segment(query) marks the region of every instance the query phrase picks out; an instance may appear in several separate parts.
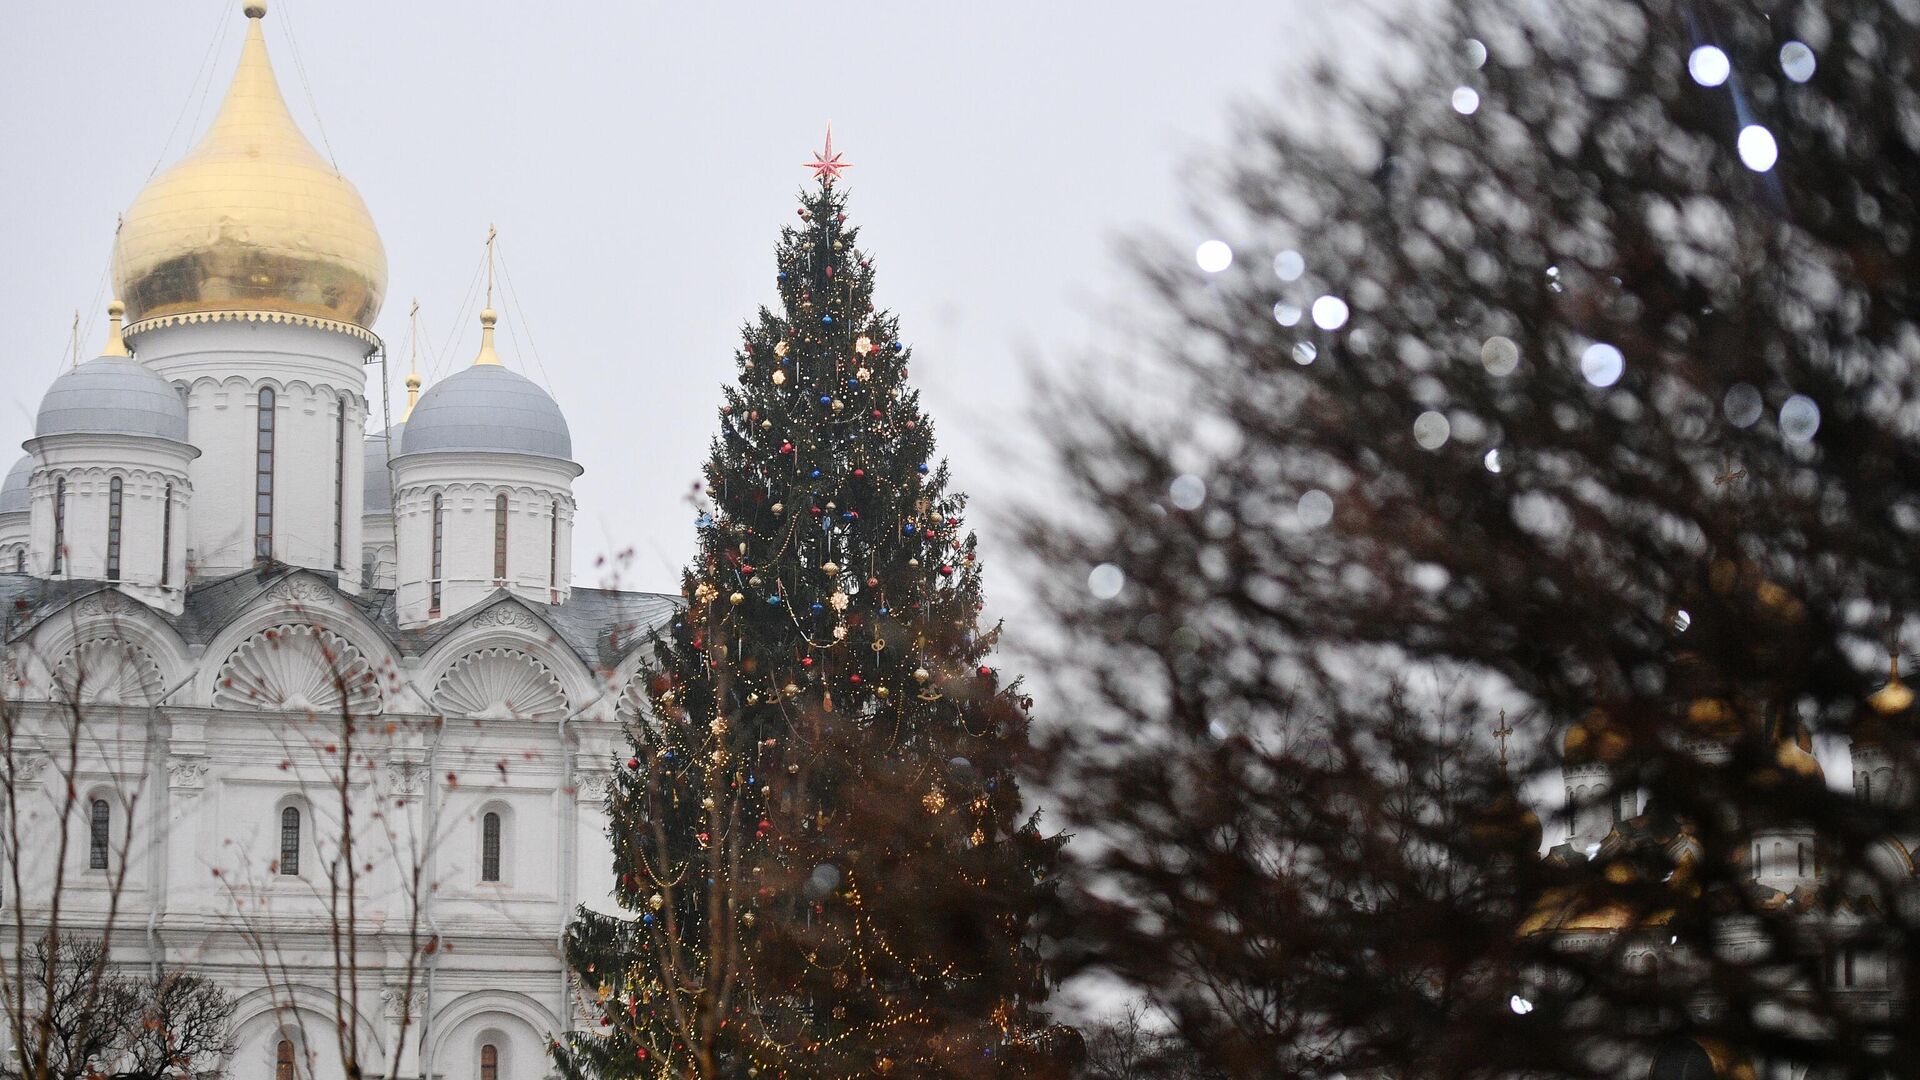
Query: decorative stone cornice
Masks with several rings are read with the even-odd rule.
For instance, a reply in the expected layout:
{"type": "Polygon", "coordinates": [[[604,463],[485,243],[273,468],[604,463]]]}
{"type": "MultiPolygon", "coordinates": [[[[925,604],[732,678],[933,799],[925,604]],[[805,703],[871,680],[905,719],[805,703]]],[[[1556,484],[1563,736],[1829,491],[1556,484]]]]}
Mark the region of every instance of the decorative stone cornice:
{"type": "Polygon", "coordinates": [[[125,327],[123,334],[130,339],[149,330],[173,326],[227,322],[244,322],[300,326],[343,334],[362,341],[377,349],[381,344],[381,339],[369,330],[352,324],[312,316],[279,312],[234,310],[188,312],[144,319],[125,327]]]}

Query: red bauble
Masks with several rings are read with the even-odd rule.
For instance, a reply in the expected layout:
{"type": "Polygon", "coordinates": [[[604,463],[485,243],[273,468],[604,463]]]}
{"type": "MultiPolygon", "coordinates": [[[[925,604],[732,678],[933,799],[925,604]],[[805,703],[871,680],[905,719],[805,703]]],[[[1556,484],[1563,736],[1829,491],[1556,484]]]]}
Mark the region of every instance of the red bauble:
{"type": "Polygon", "coordinates": [[[854,674],[850,676],[850,682],[854,684],[861,684],[863,681],[862,677],[858,674],[854,674]]]}
{"type": "Polygon", "coordinates": [[[864,469],[856,468],[853,472],[853,476],[857,478],[864,478],[865,474],[864,469]]]}
{"type": "Polygon", "coordinates": [[[627,761],[627,767],[631,770],[636,771],[640,768],[640,763],[638,757],[630,757],[627,761]]]}
{"type": "Polygon", "coordinates": [[[944,577],[949,577],[954,573],[954,568],[950,565],[943,564],[939,568],[940,575],[944,577]]]}
{"type": "Polygon", "coordinates": [[[814,658],[810,656],[802,658],[801,663],[803,667],[811,667],[814,663],[814,658]]]}
{"type": "Polygon", "coordinates": [[[978,668],[978,673],[981,677],[986,678],[991,677],[994,673],[993,669],[989,666],[983,665],[978,668]]]}

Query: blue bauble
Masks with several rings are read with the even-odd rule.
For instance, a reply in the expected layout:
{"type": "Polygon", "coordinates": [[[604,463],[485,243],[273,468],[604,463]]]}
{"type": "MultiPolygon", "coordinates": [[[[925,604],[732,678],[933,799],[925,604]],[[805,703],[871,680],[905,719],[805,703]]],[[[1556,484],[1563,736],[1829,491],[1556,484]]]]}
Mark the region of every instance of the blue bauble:
{"type": "Polygon", "coordinates": [[[830,325],[833,323],[833,317],[829,314],[827,315],[823,315],[823,324],[830,325]]]}
{"type": "Polygon", "coordinates": [[[779,605],[781,601],[779,595],[774,595],[769,597],[768,598],[768,603],[775,606],[779,605]]]}
{"type": "Polygon", "coordinates": [[[832,401],[831,395],[822,395],[820,398],[820,405],[830,405],[832,401]]]}
{"type": "Polygon", "coordinates": [[[778,280],[783,281],[788,280],[789,274],[783,270],[778,272],[778,280]]]}
{"type": "Polygon", "coordinates": [[[879,608],[879,615],[885,616],[889,614],[890,610],[887,606],[883,606],[879,608]]]}
{"type": "Polygon", "coordinates": [[[917,526],[913,523],[909,522],[904,524],[902,528],[903,534],[909,536],[914,535],[917,531],[917,526]]]}
{"type": "Polygon", "coordinates": [[[857,377],[850,377],[847,384],[851,387],[857,387],[861,381],[857,377]]]}
{"type": "Polygon", "coordinates": [[[824,610],[824,605],[817,601],[811,604],[811,611],[816,614],[822,613],[824,610]]]}
{"type": "Polygon", "coordinates": [[[650,912],[643,914],[643,924],[651,925],[655,922],[655,916],[650,912]]]}
{"type": "Polygon", "coordinates": [[[820,469],[813,469],[810,473],[810,478],[818,478],[822,475],[820,469]]]}
{"type": "Polygon", "coordinates": [[[930,470],[928,464],[923,463],[918,466],[918,472],[922,474],[927,474],[930,470]]]}
{"type": "Polygon", "coordinates": [[[898,341],[892,342],[892,348],[894,352],[898,353],[903,351],[904,347],[903,343],[898,341]]]}

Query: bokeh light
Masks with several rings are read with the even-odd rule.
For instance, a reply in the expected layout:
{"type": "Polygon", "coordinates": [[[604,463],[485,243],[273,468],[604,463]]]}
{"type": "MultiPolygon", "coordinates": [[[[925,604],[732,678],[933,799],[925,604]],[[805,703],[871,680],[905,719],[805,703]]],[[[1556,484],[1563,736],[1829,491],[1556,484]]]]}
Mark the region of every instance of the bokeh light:
{"type": "Polygon", "coordinates": [[[1450,437],[1450,423],[1445,415],[1437,411],[1428,410],[1415,419],[1413,426],[1413,433],[1416,443],[1424,449],[1436,450],[1444,446],[1450,437]]]}
{"type": "Polygon", "coordinates": [[[1478,70],[1484,66],[1488,58],[1488,51],[1484,43],[1478,39],[1468,38],[1463,45],[1463,50],[1467,66],[1471,69],[1478,70]]]}
{"type": "Polygon", "coordinates": [[[1581,358],[1581,371],[1586,380],[1593,386],[1603,388],[1612,386],[1619,380],[1624,370],[1624,358],[1619,349],[1605,342],[1596,342],[1589,345],[1584,351],[1581,358]]]}
{"type": "Polygon", "coordinates": [[[1295,513],[1297,523],[1306,528],[1319,528],[1329,523],[1333,517],[1334,505],[1331,496],[1319,489],[1310,489],[1301,495],[1297,501],[1295,513]]]}
{"type": "Polygon", "coordinates": [[[1093,568],[1088,577],[1088,589],[1096,599],[1109,600],[1117,597],[1124,587],[1125,581],[1125,574],[1116,564],[1104,563],[1093,568]]]}
{"type": "Polygon", "coordinates": [[[1773,134],[1764,126],[1753,124],[1745,127],[1740,131],[1737,141],[1738,153],[1743,163],[1754,172],[1768,172],[1778,160],[1778,148],[1773,134]]]}
{"type": "Polygon", "coordinates": [[[1291,282],[1301,277],[1306,269],[1303,256],[1295,250],[1288,249],[1280,252],[1274,257],[1274,268],[1276,276],[1283,281],[1291,282]]]}
{"type": "Polygon", "coordinates": [[[1716,87],[1721,85],[1730,77],[1731,65],[1728,56],[1718,47],[1710,44],[1696,47],[1689,56],[1687,64],[1689,73],[1696,83],[1704,87],[1716,87]]]}
{"type": "Polygon", "coordinates": [[[1218,239],[1203,241],[1196,249],[1195,258],[1200,269],[1208,273],[1219,273],[1229,268],[1233,260],[1233,253],[1228,244],[1218,239]]]}
{"type": "Polygon", "coordinates": [[[1338,297],[1330,295],[1323,295],[1312,302],[1311,311],[1314,324],[1322,330],[1336,330],[1345,325],[1349,317],[1349,308],[1345,301],[1338,297]]]}
{"type": "Polygon", "coordinates": [[[1818,430],[1821,418],[1818,406],[1811,398],[1804,395],[1793,395],[1780,407],[1779,424],[1782,437],[1792,443],[1804,443],[1812,439],[1818,430]]]}
{"type": "Polygon", "coordinates": [[[1299,305],[1282,301],[1275,304],[1273,308],[1274,318],[1279,325],[1289,327],[1297,325],[1303,313],[1299,305]]]}
{"type": "Polygon", "coordinates": [[[1470,115],[1476,112],[1480,103],[1480,96],[1472,87],[1460,86],[1453,91],[1451,97],[1451,104],[1454,110],[1463,115],[1470,115]]]}
{"type": "Polygon", "coordinates": [[[1764,404],[1759,390],[1750,384],[1742,382],[1730,387],[1723,398],[1722,409],[1727,421],[1737,428],[1748,428],[1759,420],[1763,412],[1764,404]]]}
{"type": "Polygon", "coordinates": [[[1206,487],[1204,480],[1194,474],[1184,474],[1174,478],[1169,487],[1169,497],[1177,508],[1188,511],[1196,509],[1205,501],[1206,487]]]}
{"type": "Polygon", "coordinates": [[[1481,350],[1481,362],[1488,373],[1497,377],[1504,377],[1510,375],[1517,369],[1519,362],[1519,349],[1511,339],[1501,335],[1494,335],[1484,341],[1481,350]]]}
{"type": "Polygon", "coordinates": [[[1789,41],[1780,48],[1779,59],[1783,73],[1793,82],[1804,83],[1810,80],[1816,71],[1817,64],[1814,52],[1806,43],[1798,41],[1789,41]]]}
{"type": "Polygon", "coordinates": [[[1483,459],[1484,466],[1488,472],[1497,474],[1501,472],[1503,467],[1503,461],[1501,452],[1498,448],[1488,449],[1483,459]]]}
{"type": "Polygon", "coordinates": [[[1309,342],[1299,342],[1293,347],[1292,356],[1296,363],[1303,366],[1312,364],[1317,356],[1317,347],[1309,342]]]}

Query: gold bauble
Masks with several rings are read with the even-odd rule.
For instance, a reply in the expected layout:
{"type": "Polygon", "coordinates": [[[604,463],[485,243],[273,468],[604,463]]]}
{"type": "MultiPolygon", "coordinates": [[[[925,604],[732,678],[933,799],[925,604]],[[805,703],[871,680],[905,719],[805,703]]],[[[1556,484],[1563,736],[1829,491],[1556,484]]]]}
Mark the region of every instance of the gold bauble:
{"type": "Polygon", "coordinates": [[[786,381],[786,372],[779,370],[773,371],[772,382],[776,385],[783,385],[786,381]]]}
{"type": "Polygon", "coordinates": [[[931,676],[929,671],[923,667],[914,669],[913,676],[918,683],[924,684],[928,682],[931,676]]]}
{"type": "Polygon", "coordinates": [[[738,605],[743,603],[745,599],[744,593],[734,592],[729,596],[729,602],[733,605],[738,605]]]}
{"type": "Polygon", "coordinates": [[[876,696],[884,700],[890,697],[890,691],[887,686],[881,685],[875,689],[876,696]]]}

